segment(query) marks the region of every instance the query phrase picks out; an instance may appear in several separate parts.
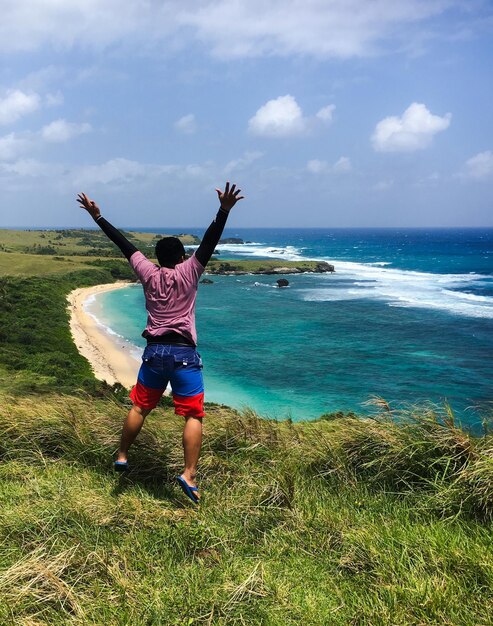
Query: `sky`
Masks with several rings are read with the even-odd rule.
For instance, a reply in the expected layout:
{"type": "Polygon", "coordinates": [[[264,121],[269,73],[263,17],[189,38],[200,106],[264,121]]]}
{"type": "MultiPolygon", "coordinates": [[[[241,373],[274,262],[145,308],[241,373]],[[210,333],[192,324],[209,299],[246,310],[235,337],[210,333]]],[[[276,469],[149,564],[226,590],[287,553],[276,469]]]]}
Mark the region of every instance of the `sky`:
{"type": "Polygon", "coordinates": [[[246,198],[234,208],[228,224],[234,227],[493,227],[493,3],[483,0],[124,0],[0,0],[0,227],[92,226],[89,216],[76,206],[75,197],[81,190],[97,201],[108,220],[120,227],[196,227],[208,225],[218,206],[216,189],[228,180],[239,184],[246,198]]]}

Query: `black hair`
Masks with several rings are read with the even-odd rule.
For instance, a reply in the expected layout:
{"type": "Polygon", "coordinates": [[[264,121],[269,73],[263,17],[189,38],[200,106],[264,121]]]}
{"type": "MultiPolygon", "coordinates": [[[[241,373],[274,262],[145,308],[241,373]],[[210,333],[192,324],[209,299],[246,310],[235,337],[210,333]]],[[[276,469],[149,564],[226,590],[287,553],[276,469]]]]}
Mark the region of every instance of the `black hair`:
{"type": "Polygon", "coordinates": [[[155,249],[156,256],[160,265],[164,267],[173,268],[185,255],[185,249],[181,241],[176,237],[164,237],[157,242],[155,249]]]}

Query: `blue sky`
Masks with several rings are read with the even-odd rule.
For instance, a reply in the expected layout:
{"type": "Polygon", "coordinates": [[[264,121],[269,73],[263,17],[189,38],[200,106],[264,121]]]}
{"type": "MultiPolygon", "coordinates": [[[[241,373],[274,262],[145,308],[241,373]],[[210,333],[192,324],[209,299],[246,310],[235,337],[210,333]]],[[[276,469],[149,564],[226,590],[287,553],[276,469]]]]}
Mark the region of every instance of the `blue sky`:
{"type": "Polygon", "coordinates": [[[109,0],[2,0],[0,31],[0,227],[77,226],[90,224],[75,204],[75,194],[81,190],[97,200],[106,216],[117,225],[166,228],[207,225],[217,205],[214,188],[229,179],[240,184],[247,198],[236,207],[231,226],[326,226],[493,226],[493,79],[493,8],[490,2],[439,0],[207,0],[199,1],[109,0]]]}

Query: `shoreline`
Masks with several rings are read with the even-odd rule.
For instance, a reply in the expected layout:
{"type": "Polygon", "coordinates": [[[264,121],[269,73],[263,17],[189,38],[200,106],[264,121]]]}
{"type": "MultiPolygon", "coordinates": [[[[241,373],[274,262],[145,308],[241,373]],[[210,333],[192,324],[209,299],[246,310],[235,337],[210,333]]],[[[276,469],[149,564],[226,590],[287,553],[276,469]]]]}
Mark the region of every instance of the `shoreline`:
{"type": "Polygon", "coordinates": [[[98,322],[94,316],[87,312],[85,304],[89,297],[105,292],[126,287],[132,283],[121,281],[113,283],[103,284],[85,288],[78,288],[69,293],[67,297],[70,320],[70,328],[73,340],[80,354],[88,360],[96,378],[106,382],[111,385],[119,383],[127,389],[132,387],[135,383],[140,365],[140,361],[133,356],[129,348],[130,344],[124,339],[106,332],[98,322]]]}

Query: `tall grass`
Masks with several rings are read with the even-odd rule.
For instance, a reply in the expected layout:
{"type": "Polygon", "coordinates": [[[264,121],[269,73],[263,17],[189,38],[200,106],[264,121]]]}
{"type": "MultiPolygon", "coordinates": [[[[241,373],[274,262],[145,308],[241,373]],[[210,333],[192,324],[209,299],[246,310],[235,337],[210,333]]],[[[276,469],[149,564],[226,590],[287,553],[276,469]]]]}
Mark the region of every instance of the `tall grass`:
{"type": "Polygon", "coordinates": [[[125,478],[112,474],[112,461],[125,408],[115,397],[99,398],[64,395],[0,397],[0,624],[345,624],[449,624],[474,625],[491,623],[493,604],[493,554],[491,538],[493,506],[493,438],[475,438],[463,432],[444,414],[426,409],[399,416],[399,424],[386,409],[371,419],[344,418],[299,424],[263,420],[251,411],[238,412],[219,406],[209,405],[200,477],[204,500],[196,510],[174,486],[173,477],[181,468],[181,420],[165,407],[152,414],[131,453],[132,470],[125,478]]]}

